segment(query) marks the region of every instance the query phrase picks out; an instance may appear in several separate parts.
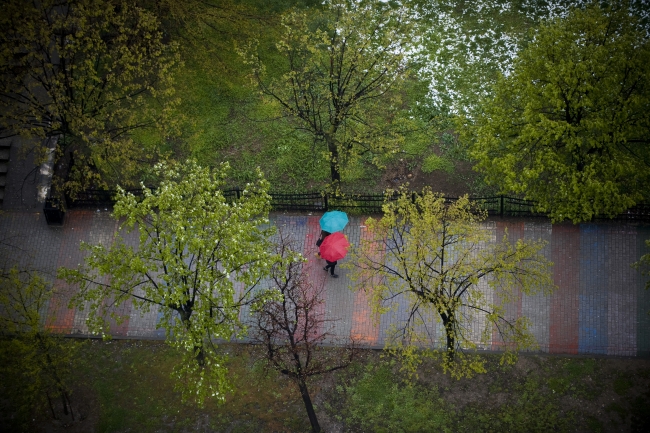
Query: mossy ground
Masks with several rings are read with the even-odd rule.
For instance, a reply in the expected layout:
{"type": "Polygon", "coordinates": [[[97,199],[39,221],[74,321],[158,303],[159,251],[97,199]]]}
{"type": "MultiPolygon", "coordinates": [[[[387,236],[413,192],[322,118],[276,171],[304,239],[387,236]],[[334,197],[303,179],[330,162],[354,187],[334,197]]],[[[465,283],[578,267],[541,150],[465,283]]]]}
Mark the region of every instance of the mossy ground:
{"type": "MultiPolygon", "coordinates": [[[[398,366],[377,351],[364,351],[355,364],[346,370],[314,380],[311,389],[322,426],[326,432],[365,431],[452,431],[564,431],[569,432],[648,431],[650,399],[650,359],[604,358],[522,355],[515,366],[500,367],[496,356],[488,355],[489,373],[470,379],[454,380],[444,374],[435,362],[426,362],[420,367],[417,380],[409,387],[402,382],[398,366]]],[[[163,342],[126,340],[104,342],[92,340],[85,342],[75,362],[72,399],[77,413],[77,422],[53,421],[46,406],[35,408],[28,431],[69,432],[192,432],[196,431],[215,432],[303,432],[309,430],[309,425],[298,391],[288,379],[255,363],[255,348],[245,344],[229,344],[221,347],[230,354],[229,368],[235,391],[227,397],[224,405],[209,401],[202,409],[191,403],[183,403],[170,378],[171,369],[178,355],[163,342]]],[[[0,425],[11,427],[16,420],[11,420],[10,403],[5,400],[0,425]]],[[[2,395],[11,395],[12,389],[2,389],[2,395]]]]}

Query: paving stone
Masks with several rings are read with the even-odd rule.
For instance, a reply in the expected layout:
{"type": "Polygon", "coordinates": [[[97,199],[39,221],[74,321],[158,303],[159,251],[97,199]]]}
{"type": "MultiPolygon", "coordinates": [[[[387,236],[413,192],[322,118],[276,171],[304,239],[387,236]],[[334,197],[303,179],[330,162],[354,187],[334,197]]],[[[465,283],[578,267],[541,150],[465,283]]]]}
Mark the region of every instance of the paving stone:
{"type": "MultiPolygon", "coordinates": [[[[650,224],[605,222],[576,225],[563,223],[551,225],[548,221],[536,219],[524,220],[492,218],[477,229],[488,230],[490,243],[500,240],[506,235],[509,241],[541,239],[547,243],[542,253],[553,262],[553,279],[557,288],[551,295],[518,293],[514,299],[504,305],[507,317],[512,320],[524,315],[531,320],[531,330],[543,352],[597,354],[616,356],[648,356],[650,352],[650,294],[644,287],[646,279],[629,265],[648,251],[644,241],[650,238],[650,224]]],[[[86,254],[78,249],[81,241],[109,246],[119,233],[128,245],[137,246],[137,231],[118,230],[118,224],[107,211],[73,210],[68,212],[64,226],[59,228],[48,227],[41,211],[14,207],[0,214],[0,239],[5,240],[3,254],[10,250],[12,260],[18,265],[42,270],[58,293],[47,307],[48,325],[53,331],[82,335],[89,333],[85,323],[87,311],[68,307],[76,289],[55,278],[56,269],[62,266],[73,267],[81,264],[86,254]]],[[[331,342],[354,340],[365,347],[382,347],[390,330],[403,326],[410,313],[407,295],[400,295],[392,304],[393,309],[380,317],[373,317],[369,300],[371,287],[379,281],[368,280],[367,287],[354,289],[349,278],[350,270],[341,267],[348,259],[340,260],[336,270],[340,278],[331,278],[323,271],[324,261],[316,256],[316,241],[320,233],[319,215],[291,216],[274,212],[269,222],[292,236],[298,248],[308,260],[304,267],[315,287],[324,287],[324,300],[319,311],[331,320],[321,331],[331,333],[331,342]]],[[[163,313],[154,304],[147,312],[131,303],[124,303],[116,312],[124,316],[123,323],[110,323],[114,335],[136,338],[165,338],[164,330],[158,327],[163,313]]],[[[444,334],[435,312],[428,312],[421,317],[420,327],[429,333],[428,345],[439,347],[443,345],[444,334]]],[[[344,232],[353,245],[358,246],[361,240],[368,237],[364,217],[352,217],[344,232]]],[[[485,325],[485,317],[476,314],[468,330],[477,341],[485,325]]],[[[483,281],[478,284],[487,300],[499,301],[498,295],[483,281]]],[[[491,342],[482,348],[500,350],[505,346],[497,333],[493,333],[491,342]]],[[[250,310],[243,308],[241,320],[250,323],[250,310]]],[[[374,257],[379,261],[385,260],[384,251],[377,251],[374,257]]],[[[270,286],[270,281],[262,281],[256,291],[270,286]]],[[[240,293],[246,288],[235,285],[240,293]]]]}

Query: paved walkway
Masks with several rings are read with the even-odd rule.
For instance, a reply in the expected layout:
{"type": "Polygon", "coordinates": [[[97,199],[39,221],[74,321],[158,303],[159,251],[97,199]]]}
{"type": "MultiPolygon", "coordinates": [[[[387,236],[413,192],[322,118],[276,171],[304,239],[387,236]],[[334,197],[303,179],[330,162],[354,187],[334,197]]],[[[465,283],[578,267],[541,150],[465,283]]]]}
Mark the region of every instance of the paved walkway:
{"type": "MultiPolygon", "coordinates": [[[[630,223],[550,224],[547,220],[497,219],[487,221],[487,228],[492,231],[493,239],[501,239],[507,227],[511,242],[521,238],[547,240],[545,255],[554,262],[553,279],[559,289],[550,296],[523,296],[508,309],[513,316],[525,315],[532,320],[532,329],[542,351],[551,353],[650,356],[650,291],[644,290],[644,279],[630,265],[646,252],[645,240],[650,238],[650,225],[630,223]]],[[[107,209],[68,211],[64,227],[48,227],[42,212],[42,204],[36,200],[36,189],[41,181],[37,172],[30,172],[30,163],[15,159],[19,146],[14,146],[8,176],[8,190],[0,217],[0,241],[9,245],[11,257],[22,265],[39,269],[47,273],[60,294],[48,305],[48,313],[55,318],[53,329],[64,333],[86,335],[85,312],[66,308],[74,289],[53,277],[60,266],[75,267],[84,260],[79,248],[79,242],[111,244],[117,230],[117,224],[107,209]]],[[[320,231],[318,220],[320,216],[292,216],[272,214],[271,222],[293,234],[309,261],[307,268],[313,281],[325,283],[325,310],[330,318],[340,319],[333,323],[333,333],[342,338],[354,337],[370,347],[382,347],[390,324],[399,324],[407,313],[400,307],[382,316],[379,321],[372,320],[368,300],[362,291],[354,292],[348,288],[349,280],[346,269],[337,269],[340,279],[328,278],[322,268],[323,262],[315,257],[315,243],[320,231]]],[[[125,305],[121,314],[128,315],[128,320],[111,328],[115,336],[127,337],[164,338],[164,330],[155,328],[161,316],[155,308],[144,314],[125,305]]],[[[352,217],[344,232],[356,246],[364,232],[364,217],[352,217]]],[[[483,349],[499,348],[497,338],[483,349]]],[[[430,318],[432,326],[440,337],[440,327],[430,318]]],[[[246,311],[242,311],[242,319],[249,317],[246,311]]],[[[134,235],[127,242],[137,242],[134,235]]]]}
{"type": "MultiPolygon", "coordinates": [[[[559,289],[550,296],[523,296],[509,309],[516,315],[524,314],[533,321],[533,331],[542,351],[553,353],[640,356],[650,355],[650,292],[644,290],[644,280],[630,265],[645,252],[644,240],[650,238],[650,225],[603,223],[573,225],[567,224],[552,225],[544,220],[506,220],[494,219],[487,222],[488,229],[493,232],[493,239],[500,239],[507,227],[511,240],[519,238],[542,238],[549,242],[544,253],[554,262],[553,277],[559,289]]],[[[53,328],[60,332],[83,335],[88,333],[85,324],[85,312],[67,308],[68,299],[75,290],[52,277],[58,267],[76,267],[84,258],[78,247],[80,242],[111,244],[117,230],[117,224],[108,210],[70,210],[63,228],[48,227],[42,213],[31,210],[8,210],[0,214],[0,238],[17,247],[13,256],[22,263],[48,272],[61,295],[51,301],[47,312],[56,318],[53,328]]],[[[362,291],[354,292],[348,288],[349,278],[345,269],[337,269],[340,279],[328,278],[322,268],[323,262],[315,257],[315,243],[320,231],[318,220],[320,216],[289,216],[274,213],[270,221],[291,233],[300,244],[304,255],[309,258],[308,271],[314,281],[323,281],[326,289],[325,308],[329,317],[340,319],[334,323],[333,332],[340,337],[354,336],[370,347],[382,347],[388,327],[404,319],[405,311],[399,308],[381,317],[378,323],[372,320],[368,301],[362,291]]],[[[122,312],[130,318],[112,330],[115,336],[131,337],[164,338],[163,330],[155,328],[161,315],[155,309],[143,314],[126,306],[122,312]]],[[[358,244],[363,233],[365,218],[352,217],[344,232],[353,244],[358,244]]],[[[495,348],[496,340],[484,349],[495,348]]],[[[248,317],[245,310],[241,318],[248,317]]]]}

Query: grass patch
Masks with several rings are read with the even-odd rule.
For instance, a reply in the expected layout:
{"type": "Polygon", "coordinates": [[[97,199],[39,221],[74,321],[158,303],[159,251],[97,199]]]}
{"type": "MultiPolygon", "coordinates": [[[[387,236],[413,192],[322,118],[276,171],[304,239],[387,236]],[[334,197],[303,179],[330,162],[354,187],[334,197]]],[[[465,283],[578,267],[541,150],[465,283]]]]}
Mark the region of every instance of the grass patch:
{"type": "Polygon", "coordinates": [[[629,413],[628,410],[619,403],[613,403],[606,406],[605,410],[608,412],[616,413],[620,418],[621,421],[624,421],[629,413]]]}
{"type": "MultiPolygon", "coordinates": [[[[412,432],[435,431],[449,432],[464,431],[479,432],[502,431],[526,431],[535,432],[558,431],[569,431],[574,421],[572,412],[561,412],[557,399],[543,393],[539,377],[533,376],[514,384],[509,393],[511,398],[501,404],[491,405],[475,402],[456,408],[440,394],[437,387],[425,386],[418,384],[405,385],[400,379],[399,375],[387,362],[377,365],[369,365],[345,387],[339,387],[339,391],[345,395],[345,412],[349,425],[356,426],[353,430],[384,432],[412,432]]],[[[459,382],[452,384],[454,391],[469,394],[471,389],[466,383],[459,382]]],[[[445,394],[452,393],[452,387],[445,387],[445,394]]],[[[498,386],[492,390],[502,391],[502,387],[498,386]]]]}
{"type": "Polygon", "coordinates": [[[633,385],[633,383],[630,377],[624,374],[621,374],[616,377],[613,384],[614,390],[617,394],[621,396],[625,395],[628,391],[633,385]]]}
{"type": "Polygon", "coordinates": [[[590,431],[594,433],[601,433],[603,430],[603,424],[600,420],[595,417],[590,415],[591,416],[587,416],[587,426],[589,430],[590,431]]]}
{"type": "MultiPolygon", "coordinates": [[[[650,360],[629,360],[522,356],[516,366],[500,367],[495,356],[487,355],[488,373],[471,379],[455,380],[443,374],[439,365],[429,358],[419,367],[418,378],[407,384],[396,363],[374,351],[367,351],[348,369],[315,380],[309,385],[323,431],[410,432],[521,432],[623,431],[646,432],[649,426],[650,380],[647,373],[650,360]],[[616,393],[622,386],[625,394],[616,393]]],[[[235,392],[227,396],[223,406],[209,400],[203,408],[182,401],[169,376],[178,355],[173,349],[158,341],[93,341],[84,342],[74,363],[73,404],[80,420],[67,427],[50,419],[47,405],[36,407],[29,417],[29,431],[76,432],[156,432],[161,431],[308,432],[309,424],[302,402],[294,384],[283,376],[255,362],[254,347],[242,344],[223,345],[222,350],[230,355],[228,366],[235,392]]],[[[0,397],[3,409],[0,413],[0,430],[12,431],[11,412],[6,410],[10,402],[0,397]]],[[[0,395],[6,396],[6,380],[0,377],[0,395]]]]}
{"type": "Polygon", "coordinates": [[[396,381],[392,365],[388,363],[382,363],[378,365],[368,364],[360,373],[360,377],[351,381],[349,385],[339,388],[339,392],[344,393],[347,403],[346,418],[354,430],[384,432],[407,432],[430,431],[451,432],[452,419],[449,405],[441,398],[436,387],[429,387],[405,385],[396,381]]]}
{"type": "Polygon", "coordinates": [[[231,380],[236,384],[235,391],[226,398],[223,406],[209,400],[202,409],[191,403],[183,403],[179,392],[174,391],[174,384],[170,377],[173,366],[179,357],[173,349],[159,341],[113,341],[105,342],[93,340],[85,343],[80,351],[75,369],[77,373],[73,386],[72,402],[74,406],[84,420],[67,428],[51,421],[45,407],[35,409],[34,430],[47,429],[53,431],[80,432],[95,431],[99,432],[220,431],[242,432],[259,431],[304,431],[309,425],[299,395],[287,380],[274,372],[256,367],[247,345],[224,345],[223,350],[231,353],[228,365],[231,380]]]}

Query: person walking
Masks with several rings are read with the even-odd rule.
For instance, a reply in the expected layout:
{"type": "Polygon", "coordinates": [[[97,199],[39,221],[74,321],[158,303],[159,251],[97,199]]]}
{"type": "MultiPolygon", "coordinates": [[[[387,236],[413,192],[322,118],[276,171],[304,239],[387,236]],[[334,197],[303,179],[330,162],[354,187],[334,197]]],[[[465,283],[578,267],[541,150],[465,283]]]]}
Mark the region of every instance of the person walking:
{"type": "Polygon", "coordinates": [[[337,261],[332,262],[328,260],[326,260],[327,266],[326,265],[323,269],[327,272],[329,269],[331,273],[330,274],[332,278],[338,278],[338,276],[339,275],[335,274],[335,266],[337,265],[337,261]]]}
{"type": "MultiPolygon", "coordinates": [[[[324,239],[331,234],[331,233],[324,230],[321,230],[321,233],[318,240],[317,239],[316,246],[319,247],[320,247],[324,239]]],[[[319,254],[320,256],[320,252],[319,250],[319,254]]]]}
{"type": "MultiPolygon", "coordinates": [[[[336,278],[338,278],[338,276],[334,271],[337,261],[332,262],[327,260],[326,259],[327,266],[324,267],[325,272],[326,271],[330,270],[331,274],[331,277],[336,278]]],[[[322,244],[325,238],[331,234],[331,233],[321,229],[321,233],[319,238],[316,243],[316,246],[320,248],[321,244],[322,244]]],[[[318,254],[320,257],[320,249],[319,250],[318,254]]]]}

